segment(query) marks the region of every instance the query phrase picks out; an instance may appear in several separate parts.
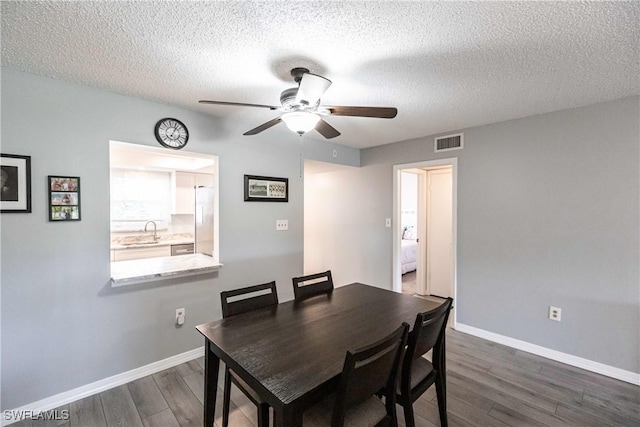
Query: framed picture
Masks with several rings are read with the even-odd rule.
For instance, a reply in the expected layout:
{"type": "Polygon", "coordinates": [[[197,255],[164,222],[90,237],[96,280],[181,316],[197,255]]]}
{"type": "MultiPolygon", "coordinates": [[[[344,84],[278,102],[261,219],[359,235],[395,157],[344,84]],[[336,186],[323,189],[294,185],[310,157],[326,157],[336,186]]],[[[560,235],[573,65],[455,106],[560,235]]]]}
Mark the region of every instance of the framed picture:
{"type": "Polygon", "coordinates": [[[78,221],[81,219],[80,212],[80,177],[54,176],[48,176],[49,212],[49,221],[78,221]]]}
{"type": "Polygon", "coordinates": [[[31,161],[30,156],[25,156],[5,154],[0,154],[0,173],[1,177],[0,186],[0,212],[5,213],[31,213],[31,161]]]}
{"type": "Polygon", "coordinates": [[[248,175],[244,175],[244,201],[275,202],[288,202],[288,178],[279,178],[248,175]]]}

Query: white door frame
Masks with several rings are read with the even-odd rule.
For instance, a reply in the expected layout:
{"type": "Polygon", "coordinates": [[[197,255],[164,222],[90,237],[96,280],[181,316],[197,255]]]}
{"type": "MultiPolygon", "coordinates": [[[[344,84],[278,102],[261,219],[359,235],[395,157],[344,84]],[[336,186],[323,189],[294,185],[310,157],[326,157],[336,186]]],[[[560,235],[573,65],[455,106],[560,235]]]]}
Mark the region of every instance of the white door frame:
{"type": "Polygon", "coordinates": [[[416,293],[422,295],[427,294],[427,250],[427,211],[425,208],[427,205],[427,171],[421,169],[417,169],[418,177],[418,194],[417,201],[418,205],[417,214],[417,236],[418,240],[416,258],[416,293]]]}
{"type": "MultiPolygon", "coordinates": [[[[451,166],[452,170],[452,278],[453,282],[452,297],[457,302],[457,158],[449,158],[436,160],[394,165],[393,168],[393,238],[393,290],[400,293],[402,289],[401,256],[400,253],[400,238],[402,234],[401,214],[401,197],[400,178],[402,170],[407,169],[423,169],[434,168],[444,166],[451,166]]],[[[456,324],[456,306],[459,304],[454,304],[452,315],[452,327],[455,328],[456,324]]]]}

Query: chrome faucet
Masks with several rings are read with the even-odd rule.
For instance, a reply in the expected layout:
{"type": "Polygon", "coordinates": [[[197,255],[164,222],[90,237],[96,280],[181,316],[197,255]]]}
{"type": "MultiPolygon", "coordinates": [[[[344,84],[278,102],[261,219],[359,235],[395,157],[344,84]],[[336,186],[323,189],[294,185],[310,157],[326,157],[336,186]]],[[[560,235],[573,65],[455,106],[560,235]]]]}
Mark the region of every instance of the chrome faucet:
{"type": "Polygon", "coordinates": [[[153,221],[147,221],[144,227],[144,231],[146,234],[147,230],[147,227],[150,223],[153,224],[153,240],[154,242],[158,240],[157,231],[157,226],[155,222],[153,221]]]}

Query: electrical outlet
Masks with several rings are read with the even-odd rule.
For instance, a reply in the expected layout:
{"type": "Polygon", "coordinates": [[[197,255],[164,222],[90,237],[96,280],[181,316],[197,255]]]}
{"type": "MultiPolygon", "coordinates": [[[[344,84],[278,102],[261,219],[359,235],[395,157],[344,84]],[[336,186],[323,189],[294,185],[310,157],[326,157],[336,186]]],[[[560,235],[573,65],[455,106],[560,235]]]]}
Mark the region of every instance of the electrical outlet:
{"type": "Polygon", "coordinates": [[[175,310],[175,321],[177,325],[183,325],[185,321],[186,312],[186,308],[179,308],[175,310]]]}
{"type": "Polygon", "coordinates": [[[279,231],[284,231],[288,230],[288,220],[277,220],[276,223],[276,230],[279,231]]]}
{"type": "Polygon", "coordinates": [[[338,153],[337,149],[333,149],[332,156],[333,154],[333,158],[337,158],[338,157],[338,153]]]}
{"type": "Polygon", "coordinates": [[[549,319],[552,320],[560,322],[561,320],[561,308],[550,306],[549,309],[549,319]]]}

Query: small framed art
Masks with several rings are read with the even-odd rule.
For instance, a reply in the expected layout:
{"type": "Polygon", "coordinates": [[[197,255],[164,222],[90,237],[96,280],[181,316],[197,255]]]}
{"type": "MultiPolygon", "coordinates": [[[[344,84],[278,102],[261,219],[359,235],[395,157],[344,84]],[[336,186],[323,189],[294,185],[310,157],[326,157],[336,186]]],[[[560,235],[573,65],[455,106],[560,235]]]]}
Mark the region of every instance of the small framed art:
{"type": "Polygon", "coordinates": [[[288,202],[288,178],[279,178],[248,175],[244,175],[244,201],[275,202],[288,202]]]}
{"type": "Polygon", "coordinates": [[[49,212],[49,221],[78,221],[81,219],[80,210],[80,177],[54,176],[48,176],[49,212]]]}
{"type": "Polygon", "coordinates": [[[25,156],[6,154],[0,154],[0,173],[1,177],[0,184],[0,212],[5,213],[31,213],[31,167],[30,156],[25,156]]]}

